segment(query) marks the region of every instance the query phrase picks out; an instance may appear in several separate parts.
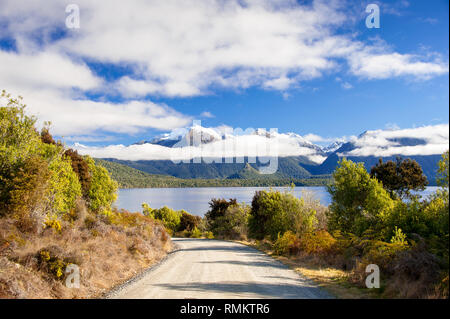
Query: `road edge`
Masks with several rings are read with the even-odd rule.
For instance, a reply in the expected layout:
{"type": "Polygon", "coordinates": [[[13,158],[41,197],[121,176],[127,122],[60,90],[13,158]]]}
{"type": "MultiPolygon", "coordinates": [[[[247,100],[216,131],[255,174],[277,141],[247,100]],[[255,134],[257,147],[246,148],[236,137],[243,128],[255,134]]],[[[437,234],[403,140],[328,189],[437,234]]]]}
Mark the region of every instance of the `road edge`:
{"type": "Polygon", "coordinates": [[[140,272],[134,276],[119,284],[113,287],[99,296],[98,299],[111,299],[124,289],[126,287],[138,281],[148,274],[155,270],[159,267],[165,262],[169,259],[173,257],[176,252],[180,251],[180,245],[172,241],[172,249],[164,257],[154,264],[149,267],[144,269],[140,272]]]}

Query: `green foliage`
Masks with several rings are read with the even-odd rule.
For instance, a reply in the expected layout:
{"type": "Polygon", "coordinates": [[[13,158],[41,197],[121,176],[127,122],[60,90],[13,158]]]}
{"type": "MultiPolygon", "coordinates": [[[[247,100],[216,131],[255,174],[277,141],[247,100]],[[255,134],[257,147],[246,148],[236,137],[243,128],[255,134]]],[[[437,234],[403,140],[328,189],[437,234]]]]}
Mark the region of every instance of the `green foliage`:
{"type": "Polygon", "coordinates": [[[13,181],[15,173],[19,170],[23,169],[27,161],[37,153],[40,145],[40,141],[39,136],[34,128],[36,118],[25,115],[25,106],[22,102],[22,97],[16,99],[12,97],[3,90],[0,99],[0,192],[0,210],[5,211],[10,200],[11,192],[15,186],[13,181]]]}
{"type": "Polygon", "coordinates": [[[438,185],[442,187],[447,193],[448,196],[449,182],[449,151],[446,151],[442,156],[442,158],[438,165],[438,172],[437,181],[438,185]]]}
{"type": "Polygon", "coordinates": [[[273,177],[269,178],[230,179],[224,178],[205,179],[199,178],[188,178],[184,179],[166,175],[150,174],[134,168],[116,162],[99,159],[95,159],[95,162],[106,168],[110,172],[112,177],[116,180],[121,188],[164,188],[195,187],[244,187],[271,186],[275,187],[280,186],[289,186],[292,182],[297,186],[325,186],[329,181],[329,177],[301,178],[273,177]]]}
{"type": "Polygon", "coordinates": [[[151,208],[147,203],[143,203],[142,206],[143,211],[143,215],[148,217],[155,218],[154,214],[153,213],[154,209],[151,208]]]}
{"type": "Polygon", "coordinates": [[[88,194],[88,204],[91,210],[100,213],[109,213],[111,206],[117,198],[117,191],[118,187],[117,182],[114,181],[108,171],[103,167],[99,165],[96,165],[94,160],[88,156],[85,159],[89,168],[91,179],[90,186],[88,194]]]}
{"type": "Polygon", "coordinates": [[[250,210],[249,206],[245,204],[240,204],[234,203],[233,205],[229,205],[226,209],[223,215],[216,216],[215,219],[211,219],[211,215],[207,217],[207,221],[210,226],[209,229],[213,232],[214,236],[219,238],[234,239],[247,239],[247,223],[250,210]]]}
{"type": "Polygon", "coordinates": [[[390,241],[392,244],[403,245],[407,245],[406,235],[403,233],[401,229],[396,226],[395,225],[394,235],[391,239],[390,241]]]}
{"type": "Polygon", "coordinates": [[[174,232],[178,230],[180,223],[181,216],[181,212],[171,209],[166,206],[163,207],[158,209],[155,209],[151,212],[155,219],[161,220],[166,228],[173,233],[174,232]]]}
{"type": "Polygon", "coordinates": [[[50,173],[50,177],[48,183],[47,198],[50,204],[51,210],[58,215],[69,212],[73,208],[75,207],[75,202],[77,198],[81,197],[81,186],[77,177],[71,166],[70,160],[58,156],[52,161],[50,163],[48,167],[50,173]]]}
{"type": "Polygon", "coordinates": [[[190,233],[190,237],[193,238],[200,238],[202,237],[202,233],[196,226],[190,233]]]}
{"type": "Polygon", "coordinates": [[[365,169],[363,163],[354,163],[343,158],[339,163],[339,166],[333,174],[334,183],[328,186],[328,191],[332,198],[332,203],[329,208],[328,217],[328,226],[331,231],[339,230],[356,234],[361,235],[370,228],[375,229],[386,217],[394,206],[394,202],[378,181],[370,176],[365,169]]]}
{"type": "Polygon", "coordinates": [[[397,158],[396,162],[390,161],[384,163],[381,157],[378,163],[371,170],[371,177],[374,177],[383,184],[384,188],[389,191],[394,199],[397,195],[401,198],[405,196],[409,196],[411,190],[419,191],[424,189],[428,182],[426,177],[423,173],[421,166],[416,161],[409,159],[402,160],[401,158],[397,158]]]}
{"type": "Polygon", "coordinates": [[[296,198],[292,193],[288,192],[282,193],[278,191],[260,191],[255,193],[252,202],[252,206],[248,223],[250,236],[257,239],[261,239],[268,235],[275,241],[279,233],[283,233],[289,230],[295,233],[300,234],[312,231],[317,223],[316,211],[307,207],[302,199],[296,198]]]}
{"type": "Polygon", "coordinates": [[[47,163],[45,160],[38,156],[34,156],[27,159],[20,168],[15,171],[12,179],[8,181],[11,184],[9,193],[7,194],[9,199],[7,203],[8,210],[19,218],[23,218],[31,212],[45,209],[45,194],[47,189],[47,185],[50,174],[47,163]]]}

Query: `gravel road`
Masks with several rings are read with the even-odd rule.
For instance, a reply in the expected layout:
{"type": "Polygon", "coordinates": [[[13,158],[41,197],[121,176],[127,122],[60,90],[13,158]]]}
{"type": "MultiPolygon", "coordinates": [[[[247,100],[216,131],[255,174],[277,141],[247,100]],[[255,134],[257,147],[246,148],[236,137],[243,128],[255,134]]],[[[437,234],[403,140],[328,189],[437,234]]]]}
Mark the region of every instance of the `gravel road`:
{"type": "Polygon", "coordinates": [[[216,240],[198,239],[172,238],[177,247],[165,260],[142,275],[110,293],[109,298],[164,298],[177,299],[188,298],[197,299],[222,298],[330,298],[331,296],[308,280],[269,256],[252,248],[236,243],[216,240]]]}

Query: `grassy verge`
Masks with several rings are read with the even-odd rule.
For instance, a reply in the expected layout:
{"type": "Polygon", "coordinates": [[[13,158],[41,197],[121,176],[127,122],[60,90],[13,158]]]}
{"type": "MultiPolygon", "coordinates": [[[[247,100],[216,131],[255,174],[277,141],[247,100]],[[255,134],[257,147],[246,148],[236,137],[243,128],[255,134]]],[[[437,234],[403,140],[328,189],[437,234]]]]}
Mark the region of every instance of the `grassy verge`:
{"type": "Polygon", "coordinates": [[[302,255],[288,257],[275,255],[270,246],[263,243],[258,243],[254,241],[235,241],[237,242],[259,250],[265,253],[275,259],[281,262],[296,272],[312,280],[317,286],[322,288],[337,298],[346,299],[360,299],[379,298],[379,295],[376,291],[359,287],[351,283],[349,280],[351,273],[340,269],[334,268],[324,264],[320,259],[309,256],[300,256],[302,255]]]}
{"type": "Polygon", "coordinates": [[[85,212],[86,216],[80,216],[74,221],[61,223],[61,229],[46,228],[36,233],[22,231],[17,225],[17,221],[11,218],[0,218],[0,298],[98,298],[114,287],[137,275],[166,256],[172,246],[170,238],[161,224],[139,214],[112,212],[111,216],[98,216],[85,212]],[[66,286],[66,269],[69,264],[78,265],[80,272],[80,288],[70,288],[66,286]]]}

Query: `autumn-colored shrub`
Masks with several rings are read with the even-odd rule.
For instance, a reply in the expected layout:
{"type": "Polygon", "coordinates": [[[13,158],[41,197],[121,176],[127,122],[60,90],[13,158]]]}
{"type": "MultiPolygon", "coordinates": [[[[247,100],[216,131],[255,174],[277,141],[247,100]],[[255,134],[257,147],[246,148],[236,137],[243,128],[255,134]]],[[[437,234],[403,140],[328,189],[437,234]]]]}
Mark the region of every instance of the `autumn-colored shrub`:
{"type": "Polygon", "coordinates": [[[180,223],[177,231],[181,231],[185,230],[190,231],[198,227],[201,221],[201,217],[192,215],[183,210],[182,212],[181,210],[180,223]]]}
{"type": "Polygon", "coordinates": [[[331,253],[333,249],[336,242],[336,239],[331,236],[327,231],[323,230],[318,230],[318,231],[310,233],[303,235],[300,239],[299,248],[304,252],[308,254],[327,254],[331,253]]]}
{"type": "Polygon", "coordinates": [[[300,248],[300,241],[298,237],[292,232],[288,230],[282,235],[278,234],[278,239],[274,242],[273,246],[273,250],[275,254],[280,255],[292,255],[298,253],[300,248]]]}
{"type": "Polygon", "coordinates": [[[35,233],[39,231],[46,215],[46,205],[45,196],[49,174],[46,162],[38,157],[31,157],[25,161],[24,166],[19,169],[15,174],[13,181],[14,185],[10,191],[9,196],[9,202],[7,206],[8,212],[13,215],[16,223],[22,231],[35,233]]]}
{"type": "Polygon", "coordinates": [[[64,153],[64,156],[70,158],[71,165],[73,170],[76,174],[78,178],[81,185],[82,193],[84,198],[88,198],[90,186],[91,186],[91,175],[87,161],[80,155],[79,156],[78,152],[71,149],[67,149],[64,153]]]}

